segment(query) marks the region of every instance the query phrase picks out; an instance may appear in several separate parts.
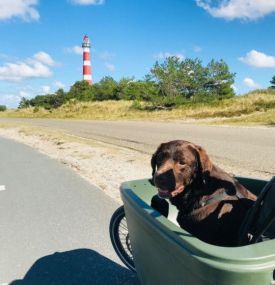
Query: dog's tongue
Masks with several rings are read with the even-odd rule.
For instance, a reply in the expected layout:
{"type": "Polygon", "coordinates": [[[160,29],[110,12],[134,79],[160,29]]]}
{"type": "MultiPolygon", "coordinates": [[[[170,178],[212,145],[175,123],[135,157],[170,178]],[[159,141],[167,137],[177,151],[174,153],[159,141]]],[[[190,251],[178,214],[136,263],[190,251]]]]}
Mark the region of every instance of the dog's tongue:
{"type": "Polygon", "coordinates": [[[163,198],[169,198],[174,197],[180,193],[184,190],[184,186],[183,185],[171,191],[168,191],[170,190],[158,188],[158,192],[160,197],[163,198]]]}
{"type": "Polygon", "coordinates": [[[170,193],[169,190],[163,189],[158,188],[160,189],[158,189],[159,195],[161,198],[169,198],[170,197],[170,193]]]}

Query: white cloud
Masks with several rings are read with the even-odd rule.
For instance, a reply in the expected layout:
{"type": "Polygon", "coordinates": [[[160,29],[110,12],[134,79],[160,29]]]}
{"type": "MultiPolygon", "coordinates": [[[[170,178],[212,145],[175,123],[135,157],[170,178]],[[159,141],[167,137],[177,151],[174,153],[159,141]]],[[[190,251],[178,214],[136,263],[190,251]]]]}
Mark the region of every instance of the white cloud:
{"type": "Polygon", "coordinates": [[[72,3],[78,5],[101,5],[106,1],[102,0],[71,0],[72,3]]]}
{"type": "Polygon", "coordinates": [[[16,63],[8,63],[3,66],[0,67],[0,80],[4,80],[17,81],[21,80],[25,78],[44,77],[48,77],[52,74],[49,68],[41,63],[37,62],[31,65],[28,64],[23,62],[20,62],[16,63]]]}
{"type": "Polygon", "coordinates": [[[239,60],[251,66],[259,68],[274,68],[275,66],[275,57],[270,55],[267,55],[261,52],[255,50],[251,50],[251,51],[247,53],[245,57],[240,57],[239,60]]]}
{"type": "Polygon", "coordinates": [[[70,53],[74,53],[80,55],[82,55],[83,51],[82,47],[80,46],[74,46],[72,47],[68,47],[64,49],[66,52],[70,53]]]}
{"type": "Polygon", "coordinates": [[[236,85],[232,84],[231,87],[234,91],[236,94],[238,91],[238,87],[237,89],[236,85]]]}
{"type": "Polygon", "coordinates": [[[237,19],[254,20],[265,16],[275,11],[275,0],[214,0],[195,0],[198,6],[205,10],[214,17],[220,18],[224,18],[230,20],[237,19]]]}
{"type": "Polygon", "coordinates": [[[18,95],[12,94],[0,94],[0,105],[6,105],[8,107],[13,107],[18,106],[19,103],[22,97],[18,95]]]}
{"type": "Polygon", "coordinates": [[[41,87],[43,95],[44,94],[49,94],[51,89],[51,87],[47,85],[45,85],[41,87]]]}
{"type": "Polygon", "coordinates": [[[14,63],[6,63],[0,67],[0,80],[19,81],[23,79],[30,78],[48,77],[52,75],[52,73],[48,65],[53,65],[54,63],[51,57],[47,54],[43,52],[39,52],[32,57],[22,61],[18,61],[14,63]]]}
{"type": "Polygon", "coordinates": [[[248,87],[251,89],[258,89],[262,87],[251,78],[247,77],[245,79],[244,77],[243,83],[248,87]]]}
{"type": "Polygon", "coordinates": [[[105,63],[105,66],[108,70],[113,72],[114,70],[115,72],[115,65],[114,65],[110,63],[105,63]]]}
{"type": "Polygon", "coordinates": [[[64,89],[65,88],[65,84],[64,84],[60,81],[55,81],[54,85],[58,88],[60,88],[64,89]]]}
{"type": "Polygon", "coordinates": [[[38,1],[36,0],[1,0],[0,3],[0,21],[9,19],[13,17],[17,17],[21,18],[26,21],[34,20],[38,20],[40,16],[39,17],[39,12],[33,7],[36,6],[38,1]]]}
{"type": "Polygon", "coordinates": [[[41,51],[37,53],[32,57],[36,60],[47,65],[51,66],[55,65],[55,63],[53,59],[52,59],[50,55],[42,51],[41,51]]]}
{"type": "Polygon", "coordinates": [[[21,97],[30,98],[31,96],[31,94],[25,91],[21,90],[20,92],[19,90],[19,96],[21,97]]]}
{"type": "Polygon", "coordinates": [[[159,60],[163,60],[169,57],[175,56],[176,57],[180,59],[180,60],[184,60],[185,56],[183,54],[179,53],[162,52],[161,52],[157,53],[159,54],[154,55],[154,59],[155,58],[159,60]]]}

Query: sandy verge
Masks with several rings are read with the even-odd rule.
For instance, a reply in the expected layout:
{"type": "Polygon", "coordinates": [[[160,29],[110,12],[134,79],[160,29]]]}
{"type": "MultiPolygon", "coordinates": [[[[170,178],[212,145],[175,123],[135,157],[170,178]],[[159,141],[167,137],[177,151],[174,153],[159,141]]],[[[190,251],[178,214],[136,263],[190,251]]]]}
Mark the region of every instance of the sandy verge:
{"type": "Polygon", "coordinates": [[[150,164],[150,156],[136,151],[90,140],[86,140],[63,134],[59,132],[46,129],[39,129],[30,127],[0,128],[0,136],[20,142],[34,148],[40,152],[49,156],[59,161],[75,171],[86,180],[104,191],[108,195],[121,204],[119,189],[120,184],[124,181],[150,177],[151,173],[150,164]]]}

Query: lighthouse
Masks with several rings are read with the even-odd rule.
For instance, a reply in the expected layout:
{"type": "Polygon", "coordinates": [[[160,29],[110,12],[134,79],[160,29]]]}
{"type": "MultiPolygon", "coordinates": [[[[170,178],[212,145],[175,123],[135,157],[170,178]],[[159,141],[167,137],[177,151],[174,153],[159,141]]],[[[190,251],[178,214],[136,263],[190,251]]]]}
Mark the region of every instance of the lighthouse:
{"type": "Polygon", "coordinates": [[[91,68],[90,51],[90,41],[88,36],[86,34],[83,39],[82,45],[83,51],[83,80],[87,81],[91,86],[92,83],[92,77],[91,68]]]}

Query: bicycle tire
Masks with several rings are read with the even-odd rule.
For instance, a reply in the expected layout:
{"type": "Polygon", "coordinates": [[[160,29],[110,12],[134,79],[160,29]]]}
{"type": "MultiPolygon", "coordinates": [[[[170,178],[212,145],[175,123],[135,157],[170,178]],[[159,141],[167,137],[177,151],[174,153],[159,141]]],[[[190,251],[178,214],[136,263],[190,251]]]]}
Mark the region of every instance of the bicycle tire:
{"type": "Polygon", "coordinates": [[[124,208],[125,207],[121,206],[114,212],[111,218],[109,228],[110,238],[114,249],[117,254],[121,260],[131,271],[136,272],[134,263],[133,258],[129,235],[125,213],[124,208]]]}

